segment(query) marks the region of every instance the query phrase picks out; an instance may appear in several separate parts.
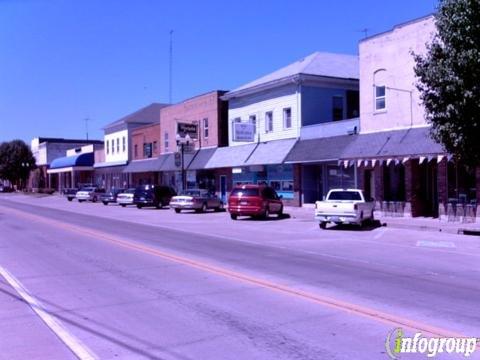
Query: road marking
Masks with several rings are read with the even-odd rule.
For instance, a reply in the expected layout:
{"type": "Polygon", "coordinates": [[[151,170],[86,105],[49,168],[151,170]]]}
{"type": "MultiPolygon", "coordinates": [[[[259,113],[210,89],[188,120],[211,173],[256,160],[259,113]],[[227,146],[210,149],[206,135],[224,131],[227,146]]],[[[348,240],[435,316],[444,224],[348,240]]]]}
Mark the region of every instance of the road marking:
{"type": "Polygon", "coordinates": [[[94,360],[98,358],[78,339],[68,332],[59,320],[54,316],[49,314],[38,300],[31,296],[22,284],[11,274],[4,268],[0,265],[0,274],[42,320],[68,348],[72,351],[75,356],[81,360],[94,360]]]}
{"type": "Polygon", "coordinates": [[[376,240],[377,240],[381,237],[387,232],[387,228],[384,227],[378,231],[377,232],[373,238],[376,240]]]}
{"type": "Polygon", "coordinates": [[[456,247],[455,243],[447,241],[437,241],[419,240],[421,241],[417,241],[416,246],[419,247],[424,247],[443,248],[456,248],[456,247]]]}
{"type": "Polygon", "coordinates": [[[177,255],[163,251],[135,242],[130,241],[107,233],[87,228],[82,226],[74,225],[18,210],[10,208],[10,212],[16,214],[17,216],[52,225],[70,232],[74,232],[84,236],[88,236],[94,239],[106,241],[121,247],[151,255],[217,275],[254,285],[315,303],[321,305],[386,324],[390,326],[401,327],[430,334],[437,337],[465,337],[464,335],[444,329],[380,311],[370,308],[329,297],[300,290],[284,285],[234,271],[221,267],[177,255]]]}

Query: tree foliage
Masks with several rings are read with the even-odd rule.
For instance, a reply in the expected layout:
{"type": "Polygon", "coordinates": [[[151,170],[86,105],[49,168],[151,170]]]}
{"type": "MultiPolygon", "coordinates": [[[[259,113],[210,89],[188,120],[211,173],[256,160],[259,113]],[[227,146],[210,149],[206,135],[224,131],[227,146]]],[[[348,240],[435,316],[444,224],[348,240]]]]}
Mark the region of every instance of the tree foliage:
{"type": "Polygon", "coordinates": [[[4,142],[0,144],[0,178],[8,180],[13,184],[22,187],[25,185],[31,170],[35,168],[35,159],[29,147],[21,140],[14,140],[9,142],[4,142]]]}
{"type": "Polygon", "coordinates": [[[419,80],[417,84],[426,111],[427,119],[432,125],[432,137],[443,145],[446,150],[460,160],[471,165],[480,165],[480,0],[441,0],[435,18],[437,32],[431,43],[427,45],[427,53],[423,56],[415,55],[415,72],[419,80]]]}

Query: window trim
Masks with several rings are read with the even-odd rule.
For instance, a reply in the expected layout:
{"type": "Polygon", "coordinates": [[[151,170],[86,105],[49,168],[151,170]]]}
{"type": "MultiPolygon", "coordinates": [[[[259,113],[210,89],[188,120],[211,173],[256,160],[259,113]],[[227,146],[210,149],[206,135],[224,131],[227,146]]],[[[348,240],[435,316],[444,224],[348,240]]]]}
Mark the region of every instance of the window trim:
{"type": "Polygon", "coordinates": [[[292,108],[290,107],[286,107],[282,109],[283,119],[283,128],[284,130],[288,129],[292,129],[293,125],[292,120],[292,108]],[[287,128],[286,124],[286,119],[287,121],[286,113],[288,109],[290,113],[290,114],[289,118],[290,124],[287,128]]]}
{"type": "Polygon", "coordinates": [[[266,111],[265,114],[265,133],[270,133],[274,131],[273,114],[273,110],[269,111],[266,111]],[[270,117],[267,122],[267,115],[270,114],[270,117]]]}
{"type": "Polygon", "coordinates": [[[373,101],[374,109],[374,113],[383,113],[387,111],[387,101],[386,103],[387,86],[385,85],[374,85],[374,90],[373,88],[374,96],[374,103],[373,101]],[[377,108],[377,100],[381,100],[382,98],[384,102],[384,107],[382,108],[377,108]],[[384,95],[382,96],[377,96],[377,88],[384,88],[384,95]]]}

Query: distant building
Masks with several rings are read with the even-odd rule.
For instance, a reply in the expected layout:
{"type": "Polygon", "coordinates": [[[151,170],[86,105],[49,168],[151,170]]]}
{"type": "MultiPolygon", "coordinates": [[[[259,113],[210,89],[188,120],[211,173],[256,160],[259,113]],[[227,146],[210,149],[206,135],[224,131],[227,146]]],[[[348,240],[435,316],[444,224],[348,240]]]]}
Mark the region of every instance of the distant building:
{"type": "Polygon", "coordinates": [[[65,156],[67,150],[74,148],[79,148],[86,145],[102,145],[103,141],[93,140],[70,139],[43,137],[38,137],[31,140],[31,150],[36,160],[37,170],[32,171],[28,182],[28,186],[30,189],[41,188],[58,188],[58,184],[54,178],[52,183],[48,176],[47,171],[54,159],[65,156]]]}
{"type": "Polygon", "coordinates": [[[147,125],[159,123],[160,119],[160,109],[168,105],[165,104],[153,103],[145,107],[109,124],[104,127],[104,162],[95,163],[95,181],[96,185],[110,189],[112,186],[117,188],[130,186],[132,182],[130,174],[124,171],[128,163],[133,158],[132,137],[132,133],[134,129],[147,125]]]}

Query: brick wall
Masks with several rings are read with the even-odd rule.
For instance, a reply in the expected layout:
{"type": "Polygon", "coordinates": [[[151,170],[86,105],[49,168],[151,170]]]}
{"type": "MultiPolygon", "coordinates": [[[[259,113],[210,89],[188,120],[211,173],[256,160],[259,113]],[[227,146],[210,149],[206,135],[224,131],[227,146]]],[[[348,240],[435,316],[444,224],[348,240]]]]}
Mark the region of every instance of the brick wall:
{"type": "Polygon", "coordinates": [[[144,147],[143,147],[145,143],[152,143],[157,142],[156,150],[153,145],[152,157],[157,157],[160,153],[160,123],[150,125],[144,126],[137,128],[132,131],[132,159],[135,160],[144,159],[144,147]],[[135,154],[135,146],[137,149],[137,154],[135,154]]]}

